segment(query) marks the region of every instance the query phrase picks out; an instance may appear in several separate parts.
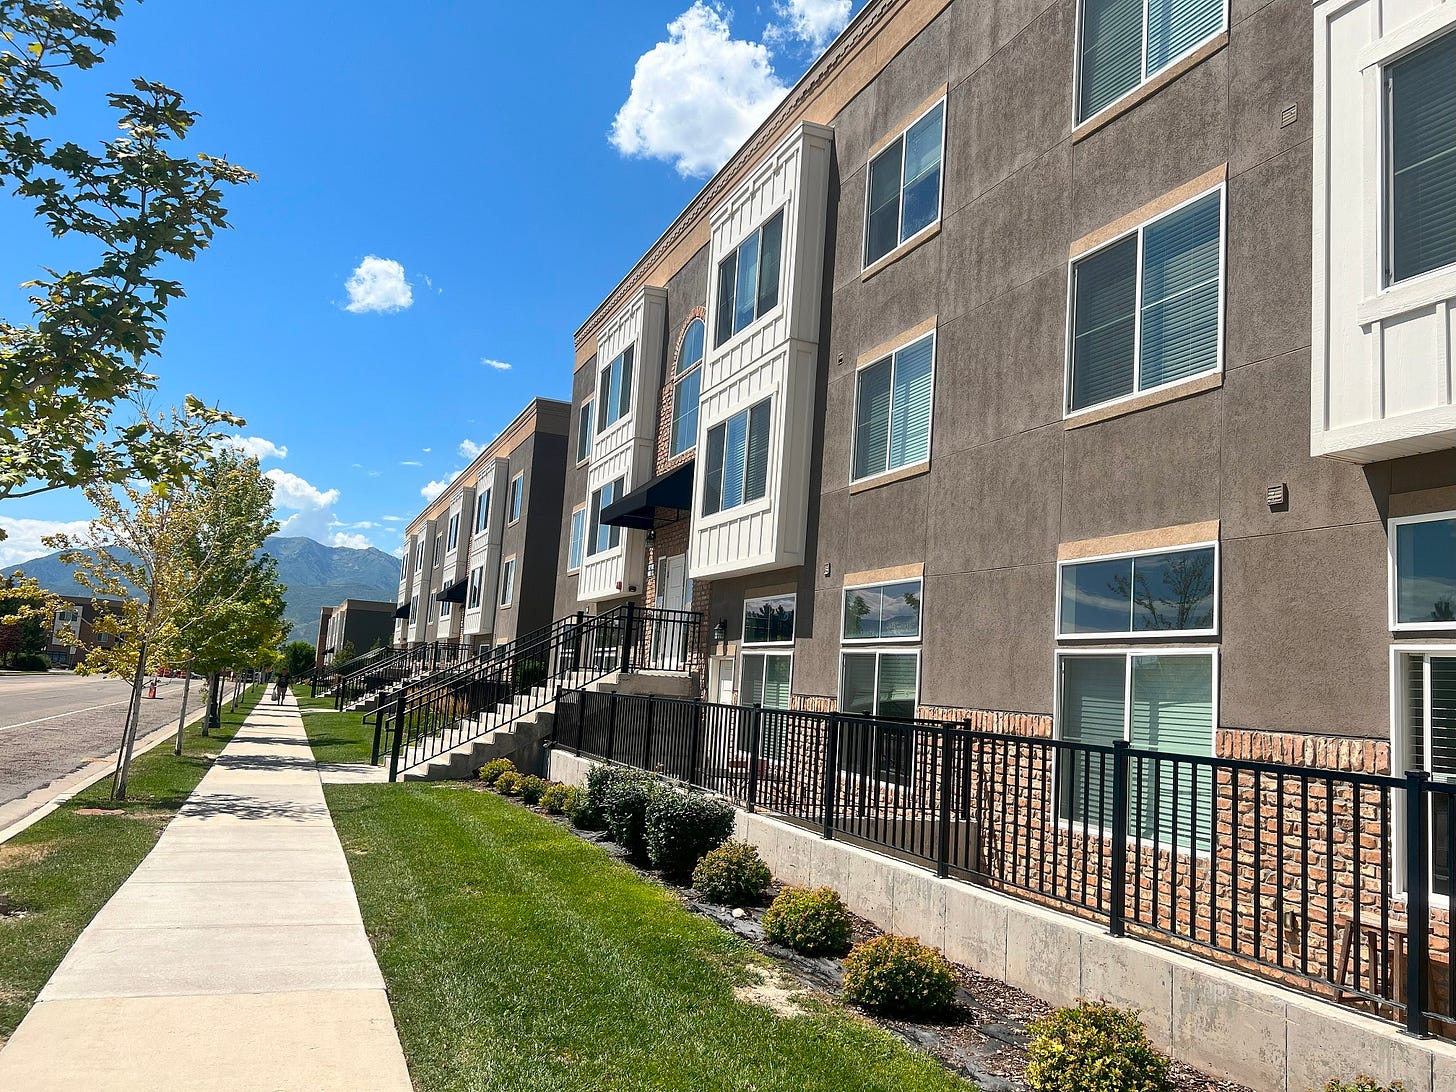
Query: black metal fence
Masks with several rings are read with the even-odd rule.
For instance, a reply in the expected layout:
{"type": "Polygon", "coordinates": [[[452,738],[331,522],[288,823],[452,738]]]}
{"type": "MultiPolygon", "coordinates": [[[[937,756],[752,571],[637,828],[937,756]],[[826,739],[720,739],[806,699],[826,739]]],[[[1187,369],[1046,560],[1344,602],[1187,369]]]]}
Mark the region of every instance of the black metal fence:
{"type": "Polygon", "coordinates": [[[581,691],[563,695],[556,708],[554,745],[593,757],[652,770],[725,796],[732,801],[936,870],[1104,923],[1112,933],[1158,942],[1403,1022],[1411,1032],[1450,1035],[1456,1023],[1456,967],[1450,957],[1448,906],[1456,868],[1456,787],[1418,772],[1399,777],[1067,742],[1048,738],[978,731],[958,723],[892,720],[581,691]]]}
{"type": "Polygon", "coordinates": [[[343,710],[354,702],[373,694],[463,663],[478,654],[469,644],[437,641],[413,645],[364,664],[346,674],[341,674],[334,689],[335,709],[343,710]]]}

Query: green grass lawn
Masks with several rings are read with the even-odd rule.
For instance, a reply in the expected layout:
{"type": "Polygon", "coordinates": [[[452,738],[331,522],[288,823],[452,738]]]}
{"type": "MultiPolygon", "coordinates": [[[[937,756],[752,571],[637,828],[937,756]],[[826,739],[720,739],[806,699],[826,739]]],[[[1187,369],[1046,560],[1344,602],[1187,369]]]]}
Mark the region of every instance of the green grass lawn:
{"type": "Polygon", "coordinates": [[[973,1088],[890,1036],[837,1006],[810,1002],[804,1015],[786,1017],[735,997],[734,988],[758,978],[752,967],[769,965],[762,956],[714,924],[687,911],[671,894],[568,831],[500,797],[450,784],[326,786],[327,800],[347,852],[365,921],[381,965],[415,1086],[420,1091],[590,1089],[596,1092],[659,1089],[807,1092],[853,1089],[922,1092],[973,1088]]]}
{"type": "Polygon", "coordinates": [[[366,722],[364,712],[303,712],[309,708],[331,709],[333,703],[327,699],[315,699],[309,703],[300,701],[300,710],[307,735],[317,763],[368,763],[371,757],[374,728],[373,713],[366,722]]]}
{"type": "Polygon", "coordinates": [[[187,727],[182,756],[173,756],[170,741],[132,759],[127,802],[110,800],[111,778],[105,778],[0,847],[0,893],[8,894],[23,916],[0,919],[0,1042],[12,1033],[59,962],[91,919],[152,849],[161,832],[209,768],[208,756],[217,754],[230,741],[260,692],[255,689],[240,702],[236,713],[223,711],[221,730],[202,738],[200,723],[187,727]],[[83,815],[92,808],[120,814],[83,815]]]}

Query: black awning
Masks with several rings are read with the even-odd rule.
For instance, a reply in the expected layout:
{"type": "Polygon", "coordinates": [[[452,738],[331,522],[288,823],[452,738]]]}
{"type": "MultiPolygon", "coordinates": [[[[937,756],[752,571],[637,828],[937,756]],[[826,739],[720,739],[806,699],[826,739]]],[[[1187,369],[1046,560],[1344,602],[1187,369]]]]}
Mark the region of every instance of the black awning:
{"type": "Polygon", "coordinates": [[[650,530],[676,521],[679,513],[690,510],[692,502],[694,461],[690,460],[680,467],[652,479],[639,488],[607,506],[601,513],[601,523],[621,527],[650,530]]]}
{"type": "Polygon", "coordinates": [[[461,580],[446,586],[434,596],[436,601],[444,603],[465,603],[467,592],[467,581],[461,580]]]}
{"type": "Polygon", "coordinates": [[[405,603],[398,606],[393,616],[398,619],[408,618],[410,613],[410,604],[405,603]]]}

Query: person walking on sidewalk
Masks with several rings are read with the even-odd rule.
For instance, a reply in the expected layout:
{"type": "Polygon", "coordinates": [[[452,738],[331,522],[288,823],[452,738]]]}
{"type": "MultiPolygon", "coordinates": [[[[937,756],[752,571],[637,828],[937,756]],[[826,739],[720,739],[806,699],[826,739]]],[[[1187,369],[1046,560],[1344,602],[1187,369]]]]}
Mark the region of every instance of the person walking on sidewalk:
{"type": "Polygon", "coordinates": [[[280,672],[275,682],[274,703],[281,703],[288,687],[288,676],[286,672],[280,672]]]}

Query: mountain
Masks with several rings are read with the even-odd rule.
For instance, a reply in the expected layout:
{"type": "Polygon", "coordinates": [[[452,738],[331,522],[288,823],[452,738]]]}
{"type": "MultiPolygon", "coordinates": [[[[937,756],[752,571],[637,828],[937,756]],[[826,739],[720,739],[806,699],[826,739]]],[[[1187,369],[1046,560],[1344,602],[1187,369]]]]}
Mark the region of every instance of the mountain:
{"type": "MultiPolygon", "coordinates": [[[[398,587],[400,560],[379,550],[327,546],[308,538],[273,536],[266,540],[262,551],[276,558],[280,581],[287,587],[285,617],[294,624],[290,638],[316,642],[320,608],[336,605],[346,598],[394,601],[398,587]]],[[[82,595],[89,594],[74,581],[72,570],[61,562],[58,552],[24,562],[14,567],[39,580],[43,587],[61,594],[82,595]]]]}

